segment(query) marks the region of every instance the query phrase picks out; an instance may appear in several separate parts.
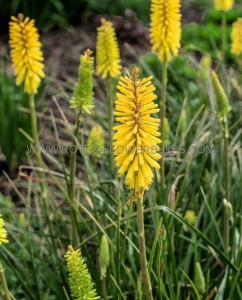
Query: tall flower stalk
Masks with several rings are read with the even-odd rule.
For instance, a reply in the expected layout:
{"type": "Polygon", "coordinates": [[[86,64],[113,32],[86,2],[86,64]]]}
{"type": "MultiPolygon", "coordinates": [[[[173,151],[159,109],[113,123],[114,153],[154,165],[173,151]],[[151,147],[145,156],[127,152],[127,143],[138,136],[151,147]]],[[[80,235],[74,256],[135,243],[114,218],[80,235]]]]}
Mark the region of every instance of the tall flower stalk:
{"type": "MultiPolygon", "coordinates": [[[[35,21],[29,19],[29,17],[24,18],[23,14],[19,14],[17,18],[12,16],[9,24],[10,46],[10,51],[12,63],[14,68],[14,72],[16,76],[16,84],[19,85],[24,84],[24,90],[29,96],[29,102],[31,117],[32,133],[38,167],[42,167],[41,155],[39,149],[39,145],[36,113],[35,108],[35,95],[37,92],[42,79],[45,75],[44,73],[43,54],[41,50],[41,45],[38,32],[35,26],[35,21]]],[[[44,178],[42,173],[40,173],[41,179],[42,194],[45,194],[43,182],[44,178]]]]}
{"type": "Polygon", "coordinates": [[[150,115],[159,112],[158,105],[153,102],[157,98],[154,93],[155,87],[151,84],[152,76],[142,79],[139,78],[139,70],[136,66],[132,72],[131,78],[121,76],[117,88],[121,92],[116,94],[117,95],[115,115],[116,119],[120,124],[113,128],[116,132],[114,136],[114,143],[113,143],[115,159],[119,175],[122,176],[127,172],[125,182],[131,191],[131,196],[128,202],[129,205],[135,202],[137,207],[137,222],[139,241],[140,257],[140,261],[144,286],[147,300],[153,299],[150,280],[148,272],[146,253],[144,227],[143,204],[144,191],[148,189],[153,179],[153,174],[151,168],[159,169],[160,165],[157,162],[161,157],[158,152],[159,148],[158,145],[162,141],[158,138],[160,134],[158,131],[159,123],[159,119],[155,119],[150,115]]]}
{"type": "MultiPolygon", "coordinates": [[[[9,23],[10,51],[12,63],[16,77],[16,84],[19,85],[24,84],[24,91],[29,95],[29,104],[31,119],[31,126],[33,142],[38,168],[41,169],[43,166],[38,135],[38,129],[35,105],[35,94],[37,93],[41,80],[45,76],[44,72],[43,55],[41,48],[41,43],[39,40],[39,35],[36,27],[35,26],[35,21],[30,19],[29,17],[24,18],[23,14],[18,14],[18,18],[12,16],[9,23]]],[[[40,170],[38,174],[40,180],[41,196],[51,236],[52,236],[52,226],[49,217],[49,210],[47,200],[48,192],[46,186],[44,173],[40,170]]]]}
{"type": "MultiPolygon", "coordinates": [[[[159,58],[162,63],[162,78],[161,82],[162,84],[160,109],[161,127],[161,134],[163,139],[164,133],[164,129],[166,113],[166,106],[167,74],[167,68],[168,64],[172,57],[177,55],[180,47],[181,31],[181,23],[180,4],[180,0],[151,0],[151,25],[150,32],[152,48],[153,51],[156,52],[159,58]]],[[[165,183],[165,166],[164,143],[162,143],[161,146],[162,157],[160,173],[161,179],[161,188],[164,189],[165,183]]]]}
{"type": "MultiPolygon", "coordinates": [[[[107,19],[101,18],[101,26],[97,30],[97,75],[100,75],[102,79],[106,80],[107,89],[108,109],[108,128],[109,144],[111,148],[112,142],[113,130],[112,131],[113,125],[113,79],[118,77],[121,72],[121,64],[119,48],[114,28],[112,22],[105,20],[107,19]]],[[[109,156],[111,173],[115,172],[114,171],[113,160],[113,156],[110,149],[110,154],[109,156]]]]}
{"type": "MultiPolygon", "coordinates": [[[[78,80],[75,86],[74,90],[73,95],[70,101],[70,107],[77,110],[77,117],[75,123],[72,141],[72,149],[76,149],[76,140],[78,139],[78,135],[82,118],[83,111],[90,114],[90,111],[93,107],[93,81],[94,63],[94,59],[92,55],[92,51],[88,49],[83,53],[80,58],[79,75],[78,80]]],[[[76,224],[77,212],[75,208],[75,185],[76,163],[76,151],[71,151],[70,160],[70,173],[69,190],[69,194],[71,205],[72,234],[73,244],[76,247],[78,244],[78,235],[77,228],[76,224]]]]}
{"type": "Polygon", "coordinates": [[[222,47],[223,59],[226,59],[227,40],[227,12],[232,9],[232,8],[234,4],[234,0],[215,0],[214,6],[216,10],[221,11],[222,13],[221,27],[222,29],[222,47]]]}
{"type": "Polygon", "coordinates": [[[229,133],[227,119],[227,115],[231,110],[231,106],[229,105],[229,101],[227,95],[226,95],[217,75],[213,70],[211,76],[217,103],[217,111],[219,118],[221,122],[223,132],[224,150],[224,182],[225,194],[224,217],[224,228],[223,233],[225,250],[228,254],[229,244],[229,214],[228,205],[225,203],[230,204],[230,197],[229,184],[230,180],[229,163],[228,142],[229,138],[229,133]]]}

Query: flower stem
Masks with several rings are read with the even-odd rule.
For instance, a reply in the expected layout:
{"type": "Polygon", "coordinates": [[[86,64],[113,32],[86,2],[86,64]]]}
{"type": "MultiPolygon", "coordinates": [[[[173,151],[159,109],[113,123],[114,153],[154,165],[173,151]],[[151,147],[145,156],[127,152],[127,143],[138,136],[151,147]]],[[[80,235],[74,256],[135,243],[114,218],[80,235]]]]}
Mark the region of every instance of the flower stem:
{"type": "MultiPolygon", "coordinates": [[[[34,94],[30,94],[29,97],[29,102],[31,117],[31,125],[33,141],[35,149],[35,151],[37,162],[38,167],[41,168],[42,164],[41,155],[39,146],[38,131],[37,124],[37,120],[35,108],[35,103],[34,94]]],[[[43,192],[43,175],[41,171],[40,174],[41,182],[41,188],[43,192]]]]}
{"type": "Polygon", "coordinates": [[[109,154],[110,170],[110,174],[111,176],[114,175],[114,168],[113,155],[111,149],[113,138],[113,98],[112,93],[113,87],[112,82],[112,78],[108,78],[107,81],[107,89],[108,107],[108,125],[109,145],[109,154]]]}
{"type": "Polygon", "coordinates": [[[226,12],[223,12],[221,25],[222,27],[222,56],[224,61],[226,61],[226,57],[227,41],[227,34],[226,36],[227,23],[226,12]]]}
{"type": "Polygon", "coordinates": [[[70,158],[70,173],[69,192],[71,208],[71,219],[72,231],[73,247],[77,247],[78,245],[78,235],[76,223],[76,219],[75,198],[75,184],[76,164],[76,151],[77,147],[76,146],[76,142],[75,138],[77,138],[81,121],[82,111],[80,108],[75,122],[74,135],[72,141],[71,146],[74,151],[71,151],[70,158]]]}
{"type": "MultiPolygon", "coordinates": [[[[34,94],[29,94],[29,103],[31,118],[31,128],[32,132],[33,144],[37,161],[37,166],[40,170],[44,165],[42,160],[38,135],[37,119],[35,107],[35,101],[34,94]]],[[[50,215],[49,210],[48,202],[47,201],[48,191],[45,180],[45,176],[41,169],[38,173],[40,180],[41,195],[41,199],[43,203],[44,209],[46,216],[48,226],[50,233],[51,239],[56,253],[55,241],[51,222],[49,216],[50,215]]]]}
{"type": "Polygon", "coordinates": [[[103,278],[101,281],[102,295],[103,300],[107,300],[108,298],[107,289],[106,282],[106,278],[103,278]]]}
{"type": "MultiPolygon", "coordinates": [[[[160,111],[161,127],[161,137],[163,140],[164,136],[164,122],[166,114],[166,101],[167,81],[167,63],[166,59],[163,63],[162,70],[162,83],[161,98],[161,102],[160,107],[161,107],[160,111]]],[[[165,155],[164,143],[162,140],[161,147],[161,156],[162,154],[160,173],[161,178],[160,181],[161,187],[161,191],[163,191],[165,186],[165,159],[164,161],[165,155]]]]}
{"type": "Polygon", "coordinates": [[[144,286],[146,296],[146,300],[153,300],[152,292],[148,270],[146,255],[145,237],[144,228],[143,204],[143,200],[138,200],[137,203],[137,222],[138,232],[139,242],[140,262],[141,266],[142,278],[144,286]]]}
{"type": "Polygon", "coordinates": [[[7,300],[11,300],[10,294],[7,283],[5,275],[4,269],[1,263],[0,264],[0,278],[2,286],[2,287],[4,294],[4,298],[7,300]]]}
{"type": "MultiPolygon", "coordinates": [[[[223,124],[224,128],[223,133],[224,131],[224,179],[225,193],[225,197],[227,202],[230,203],[229,190],[229,176],[230,178],[229,171],[229,166],[228,147],[228,143],[229,133],[228,128],[227,117],[225,116],[223,120],[223,124]]],[[[229,243],[229,211],[225,204],[224,207],[224,235],[223,233],[224,239],[224,244],[226,252],[227,253],[228,253],[229,243]]]]}

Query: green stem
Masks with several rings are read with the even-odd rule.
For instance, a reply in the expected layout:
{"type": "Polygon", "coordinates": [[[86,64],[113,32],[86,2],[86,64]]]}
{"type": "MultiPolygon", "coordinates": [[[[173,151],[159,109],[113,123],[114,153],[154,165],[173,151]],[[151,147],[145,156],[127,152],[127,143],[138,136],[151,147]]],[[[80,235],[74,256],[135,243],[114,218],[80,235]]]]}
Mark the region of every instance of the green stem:
{"type": "Polygon", "coordinates": [[[144,222],[143,205],[143,201],[138,199],[137,204],[137,224],[138,230],[139,244],[140,262],[141,266],[142,278],[144,286],[146,296],[146,300],[153,300],[151,285],[149,276],[146,255],[145,237],[144,226],[144,222]]]}
{"type": "MultiPolygon", "coordinates": [[[[35,108],[35,103],[34,94],[30,94],[29,97],[29,102],[31,117],[31,123],[32,135],[34,143],[35,151],[37,161],[37,165],[40,169],[42,166],[42,162],[40,148],[38,136],[37,120],[35,108]]],[[[39,173],[40,177],[41,181],[40,181],[42,193],[45,189],[43,182],[44,178],[42,172],[39,173]]]]}
{"type": "Polygon", "coordinates": [[[221,25],[222,27],[222,56],[224,61],[226,61],[226,57],[227,41],[227,34],[226,36],[227,23],[226,12],[223,12],[221,25]]]}
{"type": "MultiPolygon", "coordinates": [[[[119,286],[120,284],[120,267],[121,263],[120,256],[121,249],[120,248],[120,236],[121,218],[121,204],[120,193],[118,196],[118,205],[117,209],[118,213],[117,228],[117,240],[116,238],[117,244],[117,275],[116,280],[119,286]]],[[[118,294],[118,299],[120,298],[118,294]]]]}
{"type": "Polygon", "coordinates": [[[75,198],[75,184],[76,164],[76,148],[77,150],[76,140],[75,140],[78,136],[78,134],[80,126],[82,113],[82,112],[81,108],[78,113],[78,115],[76,119],[74,131],[74,135],[72,139],[71,147],[70,162],[70,177],[69,188],[69,192],[71,207],[71,218],[73,247],[77,247],[78,245],[78,233],[76,223],[76,219],[75,198]]]}
{"type": "Polygon", "coordinates": [[[106,282],[106,278],[103,278],[101,281],[102,294],[102,298],[103,300],[107,300],[108,298],[107,289],[106,282]]]}
{"type": "Polygon", "coordinates": [[[109,146],[109,154],[110,170],[110,174],[111,176],[114,175],[114,168],[113,155],[111,149],[112,149],[113,133],[113,98],[112,93],[113,87],[112,82],[112,78],[108,78],[107,83],[107,89],[108,107],[108,128],[109,146]]]}
{"type": "MultiPolygon", "coordinates": [[[[37,162],[37,166],[40,170],[43,167],[43,163],[41,155],[40,146],[38,136],[38,132],[37,119],[35,107],[35,101],[34,94],[29,94],[29,103],[31,118],[31,126],[33,142],[35,151],[34,152],[36,156],[37,162]]],[[[55,241],[51,222],[49,217],[50,213],[49,212],[49,208],[47,198],[48,194],[48,190],[46,186],[45,177],[44,173],[41,170],[38,173],[39,178],[40,178],[41,198],[43,202],[44,209],[46,216],[48,226],[50,233],[51,238],[54,248],[55,253],[57,254],[57,250],[55,246],[55,241]]]]}
{"type": "Polygon", "coordinates": [[[7,300],[11,300],[10,294],[7,283],[5,275],[4,269],[1,263],[0,264],[0,278],[4,294],[4,298],[7,300]]]}
{"type": "MultiPolygon", "coordinates": [[[[225,197],[227,202],[230,203],[229,188],[229,176],[230,178],[229,170],[229,166],[228,147],[228,140],[229,136],[228,125],[226,116],[225,115],[223,122],[224,128],[223,133],[224,131],[224,179],[225,193],[225,197]]],[[[225,204],[224,207],[224,244],[226,252],[227,253],[228,253],[229,243],[229,211],[227,206],[225,204]]]]}
{"type": "MultiPolygon", "coordinates": [[[[161,100],[160,109],[161,129],[161,137],[163,140],[164,136],[164,122],[166,114],[166,100],[167,80],[167,62],[166,59],[163,63],[162,70],[162,81],[161,100]]],[[[160,173],[161,178],[160,181],[161,187],[161,191],[164,191],[165,183],[165,161],[164,144],[162,140],[161,147],[161,156],[162,154],[160,173]]]]}

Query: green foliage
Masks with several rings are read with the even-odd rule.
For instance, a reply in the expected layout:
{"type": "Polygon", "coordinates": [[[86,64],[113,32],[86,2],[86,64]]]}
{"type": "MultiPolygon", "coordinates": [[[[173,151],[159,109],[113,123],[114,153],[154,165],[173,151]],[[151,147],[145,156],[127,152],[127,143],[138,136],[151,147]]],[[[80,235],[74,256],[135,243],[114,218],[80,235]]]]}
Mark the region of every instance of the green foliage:
{"type": "MultiPolygon", "coordinates": [[[[7,24],[8,20],[11,15],[16,15],[20,12],[32,18],[36,19],[36,24],[38,28],[46,30],[56,25],[65,27],[70,25],[73,25],[80,22],[89,15],[94,13],[103,14],[124,15],[124,11],[128,8],[134,10],[138,17],[147,23],[149,20],[149,0],[127,0],[120,0],[116,1],[106,0],[102,1],[94,0],[77,0],[79,1],[71,0],[34,0],[30,1],[26,0],[14,0],[8,1],[0,0],[0,8],[1,6],[0,16],[3,24],[7,24]]],[[[8,30],[6,26],[4,30],[8,30]]]]}
{"type": "Polygon", "coordinates": [[[25,113],[20,109],[28,107],[28,96],[24,92],[22,88],[18,88],[15,83],[15,79],[11,77],[7,74],[6,70],[2,69],[4,70],[0,70],[0,145],[1,149],[7,160],[8,164],[11,169],[15,169],[20,163],[24,161],[25,155],[26,147],[29,143],[26,137],[19,130],[20,128],[30,135],[31,129],[31,124],[30,119],[28,113],[25,113]]]}
{"type": "MultiPolygon", "coordinates": [[[[31,18],[36,19],[36,24],[38,28],[45,29],[49,28],[55,25],[65,26],[68,25],[70,19],[75,17],[76,13],[75,9],[77,8],[75,1],[69,2],[70,6],[70,10],[68,10],[67,1],[57,0],[44,1],[38,0],[29,1],[27,0],[14,0],[8,1],[0,0],[0,4],[1,10],[0,14],[1,18],[5,20],[4,24],[8,24],[9,19],[11,15],[16,15],[20,12],[27,16],[31,18]]],[[[80,9],[84,6],[78,5],[80,9]]]]}
{"type": "MultiPolygon", "coordinates": [[[[210,9],[201,24],[195,23],[191,23],[183,26],[182,40],[182,44],[192,52],[200,53],[207,52],[211,53],[213,58],[217,58],[220,56],[219,52],[221,48],[221,25],[222,13],[213,9],[210,9]]],[[[233,60],[234,58],[231,52],[230,40],[231,30],[230,26],[236,19],[242,15],[242,7],[237,7],[227,13],[226,16],[228,25],[226,30],[227,44],[226,55],[229,59],[233,60]]]]}

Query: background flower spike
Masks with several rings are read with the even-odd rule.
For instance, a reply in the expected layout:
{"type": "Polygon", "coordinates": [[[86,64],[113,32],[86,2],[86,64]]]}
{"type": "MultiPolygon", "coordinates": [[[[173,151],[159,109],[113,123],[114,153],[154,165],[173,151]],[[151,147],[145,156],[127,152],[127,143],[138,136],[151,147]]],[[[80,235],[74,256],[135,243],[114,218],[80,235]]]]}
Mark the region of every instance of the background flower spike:
{"type": "Polygon", "coordinates": [[[41,43],[39,40],[39,35],[36,27],[35,26],[35,20],[32,20],[28,17],[24,18],[23,14],[19,14],[17,18],[12,15],[11,20],[9,23],[10,49],[11,58],[14,69],[14,72],[17,77],[16,80],[16,84],[19,85],[24,82],[24,89],[26,93],[31,94],[36,94],[42,78],[45,76],[43,69],[44,69],[43,59],[43,54],[41,50],[41,43]]]}

